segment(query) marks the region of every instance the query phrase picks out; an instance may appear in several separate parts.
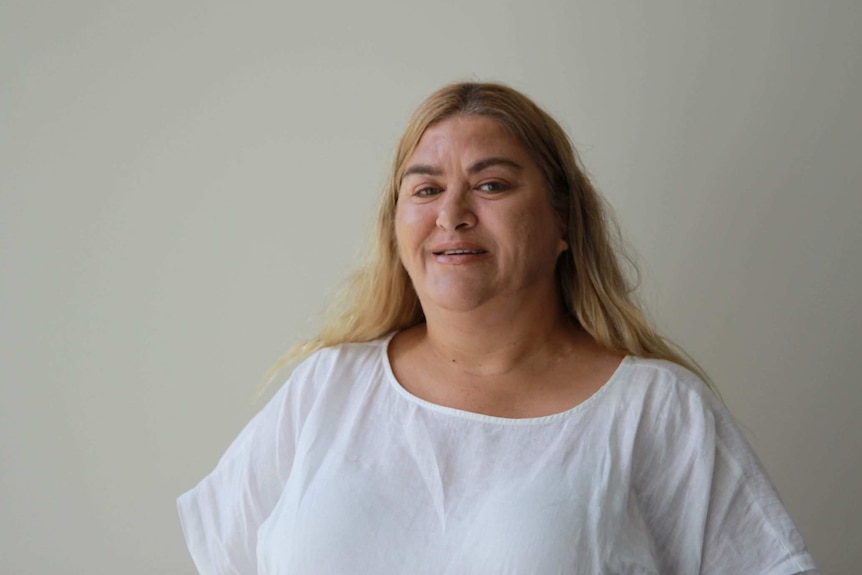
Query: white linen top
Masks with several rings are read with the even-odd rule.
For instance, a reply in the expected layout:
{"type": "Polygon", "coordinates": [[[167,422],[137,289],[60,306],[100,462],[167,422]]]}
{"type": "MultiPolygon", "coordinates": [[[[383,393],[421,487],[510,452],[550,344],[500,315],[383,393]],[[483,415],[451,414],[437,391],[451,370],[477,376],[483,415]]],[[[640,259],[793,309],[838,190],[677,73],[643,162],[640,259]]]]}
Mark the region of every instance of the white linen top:
{"type": "Polygon", "coordinates": [[[816,570],[812,558],[744,436],[721,404],[694,374],[670,362],[626,357],[607,383],[581,405],[554,415],[523,419],[493,417],[432,404],[408,393],[394,378],[387,356],[389,338],[325,349],[308,358],[238,436],[209,476],[177,500],[187,545],[202,575],[344,575],[349,573],[382,575],[725,574],[786,575],[816,570]]]}

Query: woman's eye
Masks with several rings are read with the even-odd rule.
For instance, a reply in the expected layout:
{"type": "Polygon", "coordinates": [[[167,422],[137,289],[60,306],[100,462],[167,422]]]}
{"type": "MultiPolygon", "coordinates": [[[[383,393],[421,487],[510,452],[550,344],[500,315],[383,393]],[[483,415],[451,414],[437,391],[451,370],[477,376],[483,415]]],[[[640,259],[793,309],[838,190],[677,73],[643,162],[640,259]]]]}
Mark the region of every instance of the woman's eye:
{"type": "Polygon", "coordinates": [[[427,197],[432,196],[440,192],[440,188],[430,187],[424,187],[419,189],[415,193],[415,195],[421,197],[427,197]]]}
{"type": "Polygon", "coordinates": [[[503,183],[501,182],[487,182],[479,185],[479,190],[490,193],[498,193],[504,191],[509,188],[503,183]]]}

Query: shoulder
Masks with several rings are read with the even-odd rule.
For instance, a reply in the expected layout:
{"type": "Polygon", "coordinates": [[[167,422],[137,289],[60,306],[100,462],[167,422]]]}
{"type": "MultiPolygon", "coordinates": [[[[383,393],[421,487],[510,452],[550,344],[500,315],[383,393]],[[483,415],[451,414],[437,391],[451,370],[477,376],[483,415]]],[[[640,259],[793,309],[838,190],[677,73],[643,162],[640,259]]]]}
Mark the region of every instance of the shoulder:
{"type": "Polygon", "coordinates": [[[730,573],[797,573],[814,567],[802,541],[750,444],[720,399],[692,372],[671,362],[628,357],[618,403],[629,406],[632,442],[631,461],[632,484],[638,507],[658,544],[666,570],[672,572],[730,573]]]}
{"type": "Polygon", "coordinates": [[[662,360],[640,358],[628,356],[621,367],[614,395],[616,420],[630,431],[636,454],[640,454],[647,462],[652,458],[691,458],[696,453],[712,450],[719,444],[730,444],[736,450],[748,451],[746,442],[731,414],[721,400],[696,374],[677,364],[662,360]]]}
{"type": "Polygon", "coordinates": [[[325,376],[333,371],[366,367],[382,358],[391,335],[365,342],[350,342],[322,348],[313,352],[296,364],[290,373],[288,380],[311,376],[325,376]]]}
{"type": "Polygon", "coordinates": [[[365,342],[351,342],[323,348],[311,354],[294,369],[294,374],[324,376],[339,372],[361,371],[376,367],[384,357],[390,336],[384,337],[365,342]]]}
{"type": "Polygon", "coordinates": [[[351,342],[323,348],[314,352],[294,367],[291,373],[276,394],[282,402],[308,406],[334,393],[341,394],[363,382],[373,379],[375,374],[383,373],[386,348],[390,335],[385,337],[365,342],[351,342]]]}
{"type": "Polygon", "coordinates": [[[649,384],[663,388],[670,387],[692,389],[698,392],[703,391],[709,392],[707,386],[696,374],[684,367],[671,361],[631,356],[627,356],[625,362],[629,369],[629,377],[641,384],[649,384]]]}
{"type": "Polygon", "coordinates": [[[669,361],[629,357],[624,388],[620,393],[619,403],[625,406],[628,422],[633,423],[634,444],[644,466],[649,468],[658,461],[676,461],[690,463],[701,460],[711,466],[717,456],[737,472],[759,467],[759,463],[744,433],[721,399],[692,371],[669,361]]]}
{"type": "Polygon", "coordinates": [[[720,412],[723,417],[726,411],[721,401],[711,389],[694,373],[682,366],[670,361],[627,356],[616,375],[621,379],[621,393],[624,403],[639,403],[645,409],[662,411],[669,409],[720,412]]]}

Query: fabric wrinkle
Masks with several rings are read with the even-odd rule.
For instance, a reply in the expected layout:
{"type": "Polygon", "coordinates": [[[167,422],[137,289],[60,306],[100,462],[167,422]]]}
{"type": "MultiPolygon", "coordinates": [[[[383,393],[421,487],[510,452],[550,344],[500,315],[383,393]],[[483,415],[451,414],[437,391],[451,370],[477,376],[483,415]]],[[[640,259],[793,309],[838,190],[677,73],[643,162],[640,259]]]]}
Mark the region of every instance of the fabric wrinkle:
{"type": "Polygon", "coordinates": [[[424,419],[416,410],[410,410],[410,420],[416,429],[412,434],[414,440],[410,443],[408,452],[424,485],[438,519],[441,531],[445,533],[447,517],[445,483],[446,479],[444,475],[446,467],[445,463],[441,464],[440,457],[432,442],[432,436],[424,419]]]}

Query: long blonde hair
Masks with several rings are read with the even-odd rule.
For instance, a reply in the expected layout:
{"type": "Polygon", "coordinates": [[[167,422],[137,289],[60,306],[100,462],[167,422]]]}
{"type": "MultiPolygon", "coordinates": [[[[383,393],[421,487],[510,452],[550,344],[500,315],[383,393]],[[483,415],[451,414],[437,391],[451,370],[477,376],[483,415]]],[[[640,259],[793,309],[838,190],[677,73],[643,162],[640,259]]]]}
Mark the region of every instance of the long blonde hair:
{"type": "Polygon", "coordinates": [[[556,273],[567,314],[602,346],[621,353],[672,361],[696,373],[712,388],[711,382],[702,369],[681,349],[661,336],[652,328],[633,297],[634,284],[621,266],[621,258],[636,272],[635,266],[622,250],[619,234],[605,202],[592,185],[567,135],[557,122],[522,93],[502,84],[469,82],[448,85],[429,96],[413,114],[401,138],[379,205],[369,258],[349,280],[330,309],[330,319],[318,336],[289,350],[269,372],[270,377],[285,365],[319,349],[344,343],[370,341],[392,332],[417,325],[425,320],[416,292],[398,256],[394,227],[394,220],[399,188],[406,163],[428,126],[457,115],[478,115],[493,118],[514,135],[532,155],[546,180],[551,205],[565,225],[569,248],[559,256],[556,273]]]}

